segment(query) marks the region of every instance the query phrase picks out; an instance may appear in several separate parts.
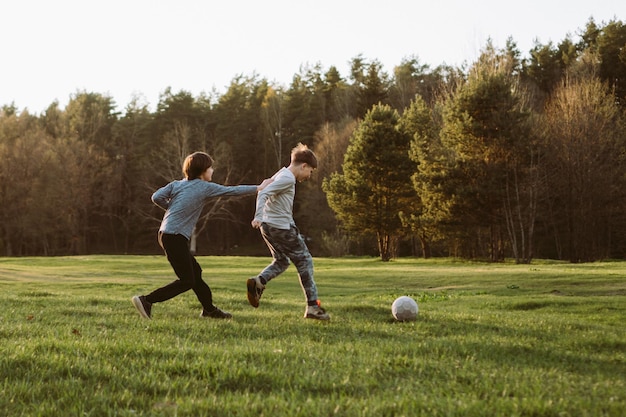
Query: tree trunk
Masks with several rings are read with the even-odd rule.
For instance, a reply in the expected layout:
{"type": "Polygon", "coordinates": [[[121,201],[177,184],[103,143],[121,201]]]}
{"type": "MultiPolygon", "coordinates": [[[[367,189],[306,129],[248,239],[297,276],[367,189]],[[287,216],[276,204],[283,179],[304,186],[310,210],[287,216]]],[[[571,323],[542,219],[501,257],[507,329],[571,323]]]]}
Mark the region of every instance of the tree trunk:
{"type": "Polygon", "coordinates": [[[387,262],[392,258],[391,247],[391,238],[388,234],[380,233],[377,233],[377,237],[379,252],[382,261],[387,262]]]}

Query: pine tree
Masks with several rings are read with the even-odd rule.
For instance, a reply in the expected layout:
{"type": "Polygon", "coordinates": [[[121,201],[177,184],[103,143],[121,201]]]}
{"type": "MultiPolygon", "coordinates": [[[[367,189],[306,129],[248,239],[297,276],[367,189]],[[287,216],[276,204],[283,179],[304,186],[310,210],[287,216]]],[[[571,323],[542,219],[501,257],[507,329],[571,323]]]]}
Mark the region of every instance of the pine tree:
{"type": "Polygon", "coordinates": [[[387,105],[376,105],[367,114],[352,136],[343,164],[343,174],[335,173],[324,181],[323,188],[327,195],[329,205],[335,212],[347,230],[360,235],[376,235],[380,257],[384,261],[390,260],[396,253],[398,240],[405,231],[400,215],[410,210],[416,199],[416,195],[411,184],[413,165],[408,156],[411,137],[399,129],[399,114],[387,105]]]}

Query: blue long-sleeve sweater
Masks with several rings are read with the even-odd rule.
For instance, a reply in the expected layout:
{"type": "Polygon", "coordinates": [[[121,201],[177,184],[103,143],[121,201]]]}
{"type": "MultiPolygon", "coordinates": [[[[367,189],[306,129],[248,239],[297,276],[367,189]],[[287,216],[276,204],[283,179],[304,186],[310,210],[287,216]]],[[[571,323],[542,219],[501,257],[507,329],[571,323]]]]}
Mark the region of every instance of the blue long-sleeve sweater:
{"type": "Polygon", "coordinates": [[[199,218],[205,203],[211,198],[222,196],[233,196],[255,194],[258,186],[251,185],[226,186],[198,179],[189,180],[184,179],[173,181],[154,192],[151,199],[158,206],[165,210],[159,231],[168,234],[180,234],[189,239],[199,218]]]}

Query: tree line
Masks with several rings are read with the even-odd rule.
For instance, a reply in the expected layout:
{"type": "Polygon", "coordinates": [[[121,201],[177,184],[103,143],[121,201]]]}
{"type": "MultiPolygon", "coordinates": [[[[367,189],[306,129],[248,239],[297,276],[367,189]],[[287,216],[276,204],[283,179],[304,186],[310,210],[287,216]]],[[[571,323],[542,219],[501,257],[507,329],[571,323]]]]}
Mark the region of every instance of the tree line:
{"type": "MultiPolygon", "coordinates": [[[[524,58],[512,38],[502,49],[488,41],[475,62],[457,67],[441,65],[434,68],[408,56],[388,74],[379,62],[359,55],[350,61],[350,73],[345,77],[333,66],[325,70],[320,64],[301,68],[286,88],[256,75],[234,77],[224,94],[210,93],[195,97],[188,92],[164,90],[154,111],[137,99],[119,112],[111,96],[78,90],[63,110],[55,101],[40,115],[5,104],[0,111],[0,255],[11,256],[104,253],[160,253],[155,238],[162,212],[149,201],[153,191],[181,175],[183,157],[196,150],[208,151],[216,161],[214,180],[224,184],[257,183],[288,163],[291,148],[302,141],[317,152],[321,164],[312,181],[298,185],[294,216],[317,256],[376,255],[385,261],[398,256],[453,256],[500,261],[508,257],[526,263],[537,257],[581,262],[626,256],[626,121],[623,104],[626,99],[626,27],[619,19],[600,24],[590,19],[574,40],[570,35],[557,44],[537,42],[524,58]]],[[[249,225],[254,209],[254,197],[218,200],[207,206],[194,234],[193,244],[199,254],[266,255],[258,233],[249,225]]]]}

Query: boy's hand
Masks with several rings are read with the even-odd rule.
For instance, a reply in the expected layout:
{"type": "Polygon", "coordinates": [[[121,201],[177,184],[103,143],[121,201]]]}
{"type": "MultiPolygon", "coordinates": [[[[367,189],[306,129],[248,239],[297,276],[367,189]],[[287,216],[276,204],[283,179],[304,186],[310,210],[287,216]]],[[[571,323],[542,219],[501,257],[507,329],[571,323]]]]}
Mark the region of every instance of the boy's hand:
{"type": "Polygon", "coordinates": [[[262,191],[266,186],[270,184],[274,181],[272,178],[267,178],[269,179],[265,179],[262,183],[257,186],[257,192],[262,191]]]}
{"type": "Polygon", "coordinates": [[[258,229],[261,225],[263,223],[257,220],[252,220],[251,224],[253,228],[258,229]]]}

